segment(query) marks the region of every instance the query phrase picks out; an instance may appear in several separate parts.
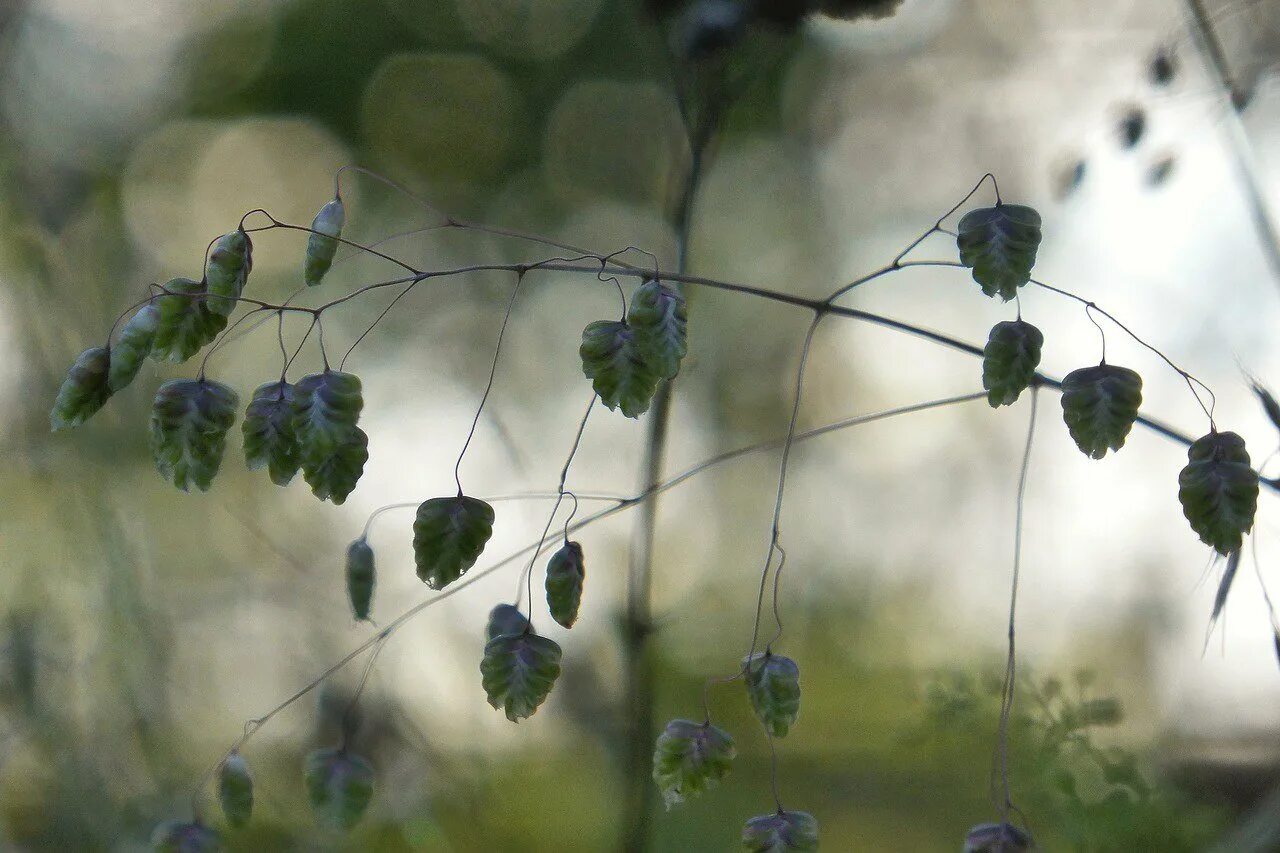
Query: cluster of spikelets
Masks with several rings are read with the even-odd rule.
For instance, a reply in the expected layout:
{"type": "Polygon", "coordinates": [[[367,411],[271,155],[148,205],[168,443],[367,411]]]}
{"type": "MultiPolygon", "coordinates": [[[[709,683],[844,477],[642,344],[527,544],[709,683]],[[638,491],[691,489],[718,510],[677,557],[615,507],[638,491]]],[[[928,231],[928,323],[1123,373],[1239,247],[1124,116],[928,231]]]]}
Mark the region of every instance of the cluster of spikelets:
{"type": "MultiPolygon", "coordinates": [[[[114,342],[84,351],[70,368],[50,415],[54,430],[82,424],[136,377],[145,358],[182,363],[216,341],[243,292],[252,268],[252,241],[242,228],[215,240],[203,280],[173,279],[136,311],[114,342]]],[[[284,376],[256,388],[244,414],[242,429],[247,467],[266,468],[272,482],[285,486],[300,472],[317,497],[341,504],[356,486],[368,458],[367,437],[357,424],[363,404],[359,378],[329,368],[290,384],[284,376]]],[[[675,378],[687,353],[687,311],[683,295],[654,276],[634,289],[622,319],[591,322],[583,331],[580,353],[583,373],[604,405],[634,419],[648,409],[661,382],[675,378]]],[[[227,437],[240,405],[235,391],[202,375],[194,379],[170,379],[158,389],[151,412],[151,445],[157,470],[179,489],[208,489],[221,464],[227,437]]],[[[1193,444],[1179,480],[1179,497],[1194,532],[1222,554],[1236,554],[1254,522],[1259,480],[1239,435],[1214,430],[1193,444]]],[[[561,648],[536,632],[527,617],[512,605],[500,604],[490,612],[480,676],[489,703],[514,722],[529,717],[547,699],[561,671],[561,648]]],[[[959,256],[985,294],[1009,301],[1029,282],[1041,237],[1040,216],[1030,207],[1001,204],[968,212],[957,225],[959,256]]],[[[461,493],[422,501],[413,522],[413,549],[418,577],[432,589],[443,590],[476,565],[492,535],[496,515],[491,504],[461,493]]],[[[1143,381],[1135,371],[1105,362],[1070,372],[1062,382],[1062,418],[1079,449],[1094,460],[1121,448],[1138,416],[1143,381]]],[[[735,752],[733,737],[710,723],[678,719],[667,724],[654,746],[653,777],[669,807],[705,791],[728,774],[735,752]]],[[[303,774],[310,801],[323,821],[344,828],[358,822],[373,792],[373,771],[367,761],[342,748],[318,751],[308,758],[303,774]]],[[[982,379],[992,407],[1010,405],[1036,383],[1045,337],[1022,317],[994,325],[984,352],[982,379]]],[[[784,738],[799,717],[799,669],[794,661],[767,648],[742,660],[742,675],[750,705],[770,737],[784,738]]],[[[553,620],[569,629],[577,620],[585,579],[584,549],[566,538],[546,565],[546,599],[553,620]]],[[[748,820],[743,830],[743,845],[752,850],[808,850],[817,848],[817,821],[806,812],[782,810],[748,820]]],[[[340,198],[333,199],[314,217],[302,271],[307,285],[319,284],[333,262],[346,216],[340,198]]],[[[357,619],[368,619],[376,580],[374,552],[363,535],[347,549],[346,578],[350,606],[357,619]]],[[[252,780],[243,757],[234,752],[220,766],[220,791],[227,821],[235,827],[247,821],[252,808],[252,780]]],[[[218,833],[198,823],[165,823],[156,832],[159,849],[215,850],[218,833]]],[[[974,827],[967,850],[1020,849],[1018,830],[1003,824],[974,827]]]]}

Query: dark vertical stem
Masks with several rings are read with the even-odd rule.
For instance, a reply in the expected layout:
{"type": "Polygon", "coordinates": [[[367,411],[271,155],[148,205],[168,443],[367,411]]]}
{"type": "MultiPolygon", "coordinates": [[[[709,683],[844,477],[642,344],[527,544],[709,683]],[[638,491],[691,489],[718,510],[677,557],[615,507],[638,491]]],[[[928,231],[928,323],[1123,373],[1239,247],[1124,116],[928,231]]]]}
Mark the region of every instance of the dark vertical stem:
{"type": "Polygon", "coordinates": [[[1202,0],[1184,0],[1191,19],[1190,31],[1194,41],[1208,64],[1216,82],[1226,97],[1225,121],[1229,147],[1246,197],[1246,201],[1257,232],[1262,249],[1276,282],[1280,284],[1280,234],[1261,183],[1254,160],[1251,142],[1238,114],[1239,91],[1223,46],[1202,0]]]}
{"type": "MultiPolygon", "coordinates": [[[[656,495],[641,503],[631,542],[626,608],[623,627],[623,662],[625,685],[625,752],[623,757],[624,795],[621,848],[629,853],[640,853],[647,848],[650,816],[654,805],[650,766],[653,740],[654,666],[648,643],[652,634],[651,603],[654,540],[658,507],[656,495]]],[[[674,217],[678,274],[687,271],[694,201],[703,170],[705,153],[714,131],[714,120],[707,120],[691,140],[690,166],[674,217]]],[[[660,384],[648,416],[640,489],[650,491],[661,481],[662,466],[668,442],[674,379],[660,384]]]]}

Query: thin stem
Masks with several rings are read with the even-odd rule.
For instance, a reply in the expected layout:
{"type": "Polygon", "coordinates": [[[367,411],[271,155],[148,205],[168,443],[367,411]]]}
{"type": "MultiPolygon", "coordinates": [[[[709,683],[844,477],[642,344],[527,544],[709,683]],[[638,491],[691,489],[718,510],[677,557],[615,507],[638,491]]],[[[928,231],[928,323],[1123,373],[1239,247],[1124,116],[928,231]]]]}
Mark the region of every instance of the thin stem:
{"type": "Polygon", "coordinates": [[[487,383],[461,451],[455,464],[455,480],[459,497],[463,497],[463,489],[460,478],[460,467],[476,431],[483,410],[495,382],[496,372],[500,357],[502,344],[520,286],[523,280],[523,273],[519,273],[515,284],[509,297],[495,346],[487,383]]]}
{"type": "Polygon", "coordinates": [[[997,739],[997,765],[1001,786],[1001,796],[998,806],[1001,824],[1007,824],[1011,810],[1015,808],[1011,795],[1008,759],[1008,730],[1016,686],[1016,612],[1021,565],[1025,496],[1037,417],[1038,389],[1033,388],[1030,398],[1030,414],[1026,440],[1019,473],[1016,501],[1012,577],[1007,635],[1008,645],[1006,668],[1002,692],[1002,700],[997,739]]]}

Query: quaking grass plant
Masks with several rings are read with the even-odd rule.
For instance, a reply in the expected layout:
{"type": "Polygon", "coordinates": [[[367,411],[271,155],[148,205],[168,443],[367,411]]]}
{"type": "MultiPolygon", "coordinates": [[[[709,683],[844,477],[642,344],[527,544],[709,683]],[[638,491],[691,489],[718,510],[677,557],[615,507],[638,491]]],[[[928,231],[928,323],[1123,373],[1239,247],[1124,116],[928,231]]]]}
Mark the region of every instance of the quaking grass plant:
{"type": "MultiPolygon", "coordinates": [[[[777,773],[777,743],[802,722],[801,666],[783,653],[783,522],[789,460],[796,443],[873,421],[983,399],[997,409],[1029,397],[1029,421],[1019,477],[1006,662],[995,753],[994,821],[974,826],[965,843],[968,851],[1029,849],[1034,843],[1014,801],[1009,771],[1009,727],[1016,686],[1016,618],[1023,503],[1036,427],[1037,395],[1059,392],[1064,426],[1082,453],[1097,461],[1122,450],[1135,424],[1187,445],[1189,460],[1177,478],[1179,500],[1194,532],[1228,562],[1212,616],[1219,616],[1256,513],[1261,480],[1239,435],[1217,428],[1213,391],[1093,301],[1032,277],[1043,233],[1040,213],[1028,206],[1005,202],[991,173],[883,267],[834,288],[822,299],[691,274],[685,268],[692,201],[723,112],[752,77],[734,64],[734,51],[753,26],[787,29],[815,11],[856,16],[891,12],[895,3],[701,2],[653,5],[665,39],[674,42],[678,92],[693,145],[690,173],[673,217],[681,243],[677,269],[623,260],[640,249],[604,252],[445,216],[445,227],[529,241],[556,254],[533,263],[479,263],[451,269],[421,269],[381,249],[343,237],[348,215],[341,180],[358,172],[400,190],[394,182],[354,165],[337,172],[333,195],[308,226],[281,221],[263,209],[250,210],[230,231],[210,241],[200,278],[173,278],[124,311],[101,344],[83,351],[69,370],[49,416],[54,431],[81,426],[137,377],[144,359],[185,365],[203,353],[192,378],[168,379],[157,389],[150,417],[150,441],[156,469],[179,490],[209,490],[225,460],[228,436],[239,420],[245,464],[281,487],[300,476],[318,499],[341,505],[357,487],[369,456],[369,438],[361,427],[362,380],[343,368],[352,351],[409,292],[438,280],[483,271],[509,274],[511,288],[492,353],[489,378],[454,466],[455,492],[377,509],[346,553],[346,590],[354,618],[371,619],[378,562],[368,537],[375,521],[395,508],[416,507],[411,536],[417,576],[434,594],[400,614],[288,699],[250,722],[196,788],[191,817],[158,826],[153,841],[159,850],[212,850],[221,840],[201,802],[212,780],[231,832],[253,820],[254,782],[244,749],[271,719],[357,659],[366,658],[364,685],[374,656],[399,629],[439,602],[512,564],[523,565],[516,588],[531,591],[541,558],[548,612],[565,629],[579,620],[589,550],[578,537],[602,519],[639,507],[642,546],[629,605],[639,649],[647,616],[647,562],[655,498],[706,471],[750,453],[781,449],[771,526],[764,543],[750,643],[728,675],[710,678],[693,717],[668,721],[652,745],[652,786],[644,782],[638,812],[655,789],[670,809],[694,798],[729,775],[736,752],[734,736],[712,722],[709,686],[738,680],[771,746],[773,811],[744,819],[742,843],[757,852],[817,849],[820,823],[812,814],[783,805],[777,773]],[[546,493],[479,497],[465,490],[460,469],[490,393],[518,295],[545,271],[578,274],[618,293],[618,313],[586,324],[579,349],[585,407],[554,489],[546,493]],[[687,299],[704,287],[811,315],[799,352],[786,436],[721,454],[665,480],[659,476],[672,388],[690,348],[687,299]],[[981,361],[981,390],[854,418],[802,432],[797,427],[814,336],[831,319],[879,325],[981,361]],[[984,347],[841,303],[856,288],[919,267],[950,268],[973,279],[972,295],[1013,303],[1013,317],[993,326],[984,347]],[[647,416],[646,487],[631,497],[578,495],[568,485],[574,459],[591,418],[647,416]],[[1106,323],[1135,340],[1181,377],[1205,414],[1208,432],[1194,439],[1141,414],[1143,380],[1136,370],[1106,361],[1106,323]],[[1021,314],[1019,294],[1026,287],[1046,289],[1081,307],[1102,335],[1101,357],[1058,379],[1038,371],[1046,337],[1021,314]],[[274,325],[280,345],[280,368],[247,396],[208,375],[209,357],[264,323],[274,325]],[[254,235],[276,229],[299,236],[300,289],[278,302],[253,289],[254,235]],[[512,554],[494,559],[486,552],[501,501],[551,499],[543,535],[512,554]],[[323,338],[323,321],[346,305],[394,292],[386,310],[333,365],[323,338]],[[341,246],[396,264],[404,273],[316,301],[341,246]],[[298,378],[291,364],[313,340],[324,370],[298,378]],[[939,236],[951,238],[955,254],[943,259],[917,259],[921,246],[939,236]],[[305,334],[290,342],[283,320],[293,314],[309,321],[305,334]],[[578,512],[588,500],[606,504],[592,513],[578,512]]],[[[489,703],[514,723],[533,715],[551,693],[561,672],[561,647],[538,632],[520,594],[490,611],[479,679],[489,703]]],[[[377,773],[368,760],[354,753],[344,740],[307,756],[301,777],[318,820],[341,830],[357,824],[375,795],[377,773]]],[[[1280,407],[1259,387],[1268,410],[1280,426],[1280,407]]],[[[639,848],[633,813],[625,846],[639,848]]],[[[636,729],[650,738],[644,703],[636,729]]]]}

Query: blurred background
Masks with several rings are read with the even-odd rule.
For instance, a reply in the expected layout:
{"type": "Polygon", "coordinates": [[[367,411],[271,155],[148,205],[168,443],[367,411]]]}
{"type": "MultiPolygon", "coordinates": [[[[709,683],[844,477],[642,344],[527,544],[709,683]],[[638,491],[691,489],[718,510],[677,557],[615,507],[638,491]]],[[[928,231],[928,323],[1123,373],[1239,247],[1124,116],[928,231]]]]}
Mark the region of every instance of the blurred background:
{"type": "MultiPolygon", "coordinates": [[[[445,215],[543,234],[604,253],[639,246],[672,269],[678,246],[673,214],[692,151],[672,84],[684,23],[658,24],[633,0],[0,0],[0,494],[0,847],[18,850],[141,850],[158,820],[191,817],[192,787],[244,728],[377,631],[348,615],[341,555],[376,507],[451,493],[455,461],[485,382],[512,275],[478,274],[436,280],[406,296],[346,362],[364,381],[371,458],[359,487],[341,508],[243,470],[237,429],[211,492],[178,494],[154,473],[145,436],[149,399],[159,381],[195,371],[153,364],[85,428],[50,436],[46,416],[65,368],[155,281],[198,274],[205,245],[254,207],[303,225],[332,194],[335,169],[356,162],[402,183],[435,209],[355,172],[343,176],[349,235],[427,269],[541,259],[558,253],[475,231],[438,228],[445,215]]],[[[908,0],[888,19],[807,19],[795,32],[754,32],[742,48],[752,74],[706,158],[691,213],[690,271],[814,297],[885,263],[992,170],[1006,199],[1037,206],[1046,220],[1037,276],[1098,302],[1216,390],[1218,424],[1243,434],[1260,463],[1278,444],[1241,371],[1280,385],[1280,282],[1257,210],[1280,202],[1280,4],[1210,0],[908,0]]],[[[1183,520],[1175,495],[1184,448],[1139,428],[1121,454],[1093,463],[1069,441],[1054,394],[1043,394],[1027,494],[1013,792],[1045,850],[1273,850],[1280,784],[1280,674],[1260,578],[1280,588],[1280,517],[1269,493],[1224,619],[1205,641],[1219,571],[1183,520]]],[[[987,794],[1004,651],[1016,483],[1030,400],[1007,409],[969,403],[830,434],[796,448],[788,487],[782,651],[802,666],[802,720],[778,749],[782,801],[819,817],[826,850],[958,850],[968,826],[996,818],[987,794]]],[[[515,596],[516,564],[423,613],[387,642],[359,703],[353,744],[378,768],[378,789],[365,820],[346,837],[316,826],[300,783],[302,755],[334,743],[363,659],[273,719],[244,750],[258,784],[252,825],[222,834],[229,849],[608,850],[618,846],[624,778],[650,772],[625,761],[620,632],[633,512],[583,530],[589,572],[581,620],[571,633],[552,626],[535,588],[534,624],[565,647],[565,675],[537,716],[515,727],[486,704],[477,670],[488,608],[515,596]]],[[[656,718],[697,717],[703,680],[732,673],[746,650],[778,473],[776,450],[716,467],[663,496],[658,517],[653,603],[656,718]]],[[[484,417],[460,473],[475,496],[553,489],[589,393],[576,353],[583,324],[616,313],[617,291],[589,276],[539,272],[521,290],[484,417]]],[[[806,312],[710,290],[690,291],[690,352],[677,382],[666,472],[785,432],[806,312]]],[[[800,426],[980,389],[978,361],[874,326],[831,320],[816,338],[800,426]]],[[[649,850],[732,850],[744,819],[770,810],[769,749],[737,684],[711,691],[712,716],[737,736],[741,754],[727,783],[682,808],[648,815],[649,850]]],[[[964,270],[901,271],[858,290],[847,302],[980,343],[1011,308],[982,297],[964,270]]],[[[601,408],[592,415],[568,483],[579,492],[636,493],[645,427],[601,408]]],[[[408,509],[382,514],[370,533],[380,571],[372,617],[380,625],[427,596],[413,569],[408,509]]],[[[1047,335],[1043,369],[1056,376],[1098,360],[1098,333],[1075,302],[1027,291],[1021,311],[1047,335]]],[[[1143,373],[1147,412],[1195,436],[1207,426],[1180,377],[1114,330],[1107,359],[1143,373]]],[[[305,235],[275,230],[257,237],[251,295],[279,301],[297,286],[305,235]]],[[[280,368],[270,324],[215,354],[208,371],[246,395],[280,368]]],[[[478,569],[537,538],[548,503],[499,503],[497,530],[478,569]]],[[[326,316],[326,343],[343,352],[389,303],[384,290],[326,316]]],[[[398,274],[394,265],[342,251],[319,299],[398,274]]],[[[954,259],[954,242],[935,235],[912,257],[954,259]]],[[[308,345],[290,375],[319,368],[319,350],[308,345]]]]}

